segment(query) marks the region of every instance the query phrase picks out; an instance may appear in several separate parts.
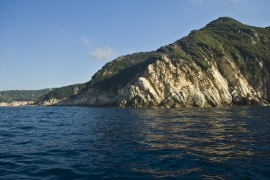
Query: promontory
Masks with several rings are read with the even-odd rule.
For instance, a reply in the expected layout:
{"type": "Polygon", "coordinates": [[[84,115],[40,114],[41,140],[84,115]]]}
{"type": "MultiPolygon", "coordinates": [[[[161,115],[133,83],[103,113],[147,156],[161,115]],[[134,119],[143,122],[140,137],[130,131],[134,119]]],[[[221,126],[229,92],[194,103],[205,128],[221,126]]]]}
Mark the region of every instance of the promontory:
{"type": "Polygon", "coordinates": [[[39,99],[38,103],[41,105],[75,105],[98,106],[135,107],[158,107],[169,108],[192,107],[215,107],[241,105],[269,105],[270,99],[270,27],[256,27],[243,24],[229,17],[222,17],[211,22],[201,29],[191,31],[189,35],[168,45],[161,47],[155,51],[135,53],[130,55],[122,56],[106,64],[102,69],[95,73],[90,81],[86,83],[73,85],[55,89],[39,99]]]}

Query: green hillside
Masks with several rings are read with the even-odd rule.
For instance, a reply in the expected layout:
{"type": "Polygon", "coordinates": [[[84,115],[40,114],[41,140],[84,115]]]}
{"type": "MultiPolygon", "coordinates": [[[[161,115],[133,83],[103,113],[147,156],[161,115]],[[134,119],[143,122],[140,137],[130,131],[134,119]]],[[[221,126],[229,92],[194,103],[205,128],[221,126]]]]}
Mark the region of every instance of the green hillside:
{"type": "Polygon", "coordinates": [[[144,70],[145,66],[153,62],[157,59],[161,57],[162,54],[158,52],[154,51],[150,52],[142,52],[120,57],[113,61],[108,63],[92,77],[91,81],[88,82],[85,88],[86,89],[90,88],[91,87],[98,86],[101,90],[108,89],[112,89],[116,90],[118,87],[122,87],[126,85],[134,76],[143,70],[144,70]]]}
{"type": "Polygon", "coordinates": [[[40,97],[52,91],[52,89],[50,89],[46,88],[48,89],[36,90],[16,90],[0,91],[0,102],[4,102],[19,101],[35,101],[40,97]]]}
{"type": "Polygon", "coordinates": [[[167,54],[169,57],[174,59],[176,63],[186,64],[190,66],[194,62],[206,71],[211,65],[210,61],[211,61],[226,54],[232,57],[232,58],[250,83],[263,81],[264,77],[269,77],[270,69],[270,28],[262,28],[245,25],[229,17],[221,17],[216,20],[211,22],[202,29],[193,31],[187,36],[169,45],[160,48],[156,51],[141,53],[136,53],[129,55],[120,57],[113,61],[108,63],[92,77],[92,80],[87,83],[86,89],[90,87],[97,86],[103,89],[115,88],[120,86],[124,86],[128,82],[137,74],[141,71],[149,64],[160,58],[162,54],[167,54]],[[213,53],[215,57],[211,57],[213,53]],[[260,66],[263,64],[262,69],[260,66]]]}
{"type": "Polygon", "coordinates": [[[84,83],[80,84],[78,84],[66,86],[60,88],[56,88],[52,91],[49,91],[51,92],[45,94],[38,99],[53,99],[51,98],[62,99],[67,98],[73,96],[74,96],[78,93],[84,88],[86,84],[84,83]]]}

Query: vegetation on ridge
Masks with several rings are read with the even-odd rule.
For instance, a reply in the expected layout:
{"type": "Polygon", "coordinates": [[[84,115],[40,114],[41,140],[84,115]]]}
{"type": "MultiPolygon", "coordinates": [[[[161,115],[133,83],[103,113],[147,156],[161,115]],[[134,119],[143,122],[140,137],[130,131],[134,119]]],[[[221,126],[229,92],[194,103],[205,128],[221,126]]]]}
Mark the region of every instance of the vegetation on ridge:
{"type": "Polygon", "coordinates": [[[96,86],[102,90],[107,89],[111,89],[115,90],[119,87],[123,87],[124,86],[131,80],[149,64],[160,58],[161,58],[161,53],[153,51],[154,52],[145,52],[135,53],[131,55],[123,56],[119,57],[115,60],[106,64],[103,68],[96,73],[94,75],[91,80],[87,84],[85,88],[86,89],[96,86]]]}
{"type": "Polygon", "coordinates": [[[270,28],[262,28],[245,25],[231,18],[223,17],[209,23],[206,27],[199,30],[194,30],[187,36],[179,40],[174,43],[160,48],[157,51],[168,54],[176,60],[183,59],[189,62],[193,61],[205,70],[211,67],[211,61],[223,56],[226,54],[234,60],[242,74],[244,74],[249,82],[253,82],[257,80],[263,81],[263,77],[269,76],[270,64],[270,28]]]}
{"type": "Polygon", "coordinates": [[[55,98],[58,99],[63,99],[68,98],[74,96],[78,93],[84,88],[86,83],[81,83],[83,84],[78,84],[66,86],[58,88],[56,88],[52,91],[42,96],[41,96],[39,100],[43,100],[55,98]]]}

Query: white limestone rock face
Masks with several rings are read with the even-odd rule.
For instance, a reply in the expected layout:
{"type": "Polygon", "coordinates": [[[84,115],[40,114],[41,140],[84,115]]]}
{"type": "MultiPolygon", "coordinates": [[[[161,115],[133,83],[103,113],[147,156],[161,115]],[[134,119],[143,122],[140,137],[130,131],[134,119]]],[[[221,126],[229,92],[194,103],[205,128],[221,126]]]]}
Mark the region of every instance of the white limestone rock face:
{"type": "MultiPolygon", "coordinates": [[[[63,99],[51,99],[47,101],[44,101],[42,105],[78,105],[99,106],[103,106],[134,107],[136,108],[145,107],[178,108],[185,107],[214,107],[238,105],[269,105],[265,100],[264,102],[262,96],[268,96],[266,89],[261,86],[259,90],[255,90],[248,82],[238,69],[234,62],[230,57],[225,55],[220,58],[210,60],[206,60],[212,65],[207,70],[203,70],[193,62],[183,63],[170,58],[164,54],[162,58],[147,66],[144,71],[138,74],[124,87],[118,88],[117,92],[110,90],[105,90],[101,91],[94,87],[82,93],[77,94],[75,98],[63,99]]],[[[77,93],[74,88],[75,95],[77,93]]]]}
{"type": "Polygon", "coordinates": [[[65,99],[59,99],[54,98],[50,99],[46,101],[42,102],[41,106],[42,105],[45,106],[56,105],[60,102],[64,100],[65,99]]]}
{"type": "Polygon", "coordinates": [[[212,62],[212,66],[206,72],[201,70],[202,69],[195,64],[185,65],[182,66],[174,62],[165,55],[159,60],[157,60],[155,64],[150,64],[142,74],[122,89],[117,92],[119,92],[116,98],[119,107],[162,107],[166,108],[191,107],[209,107],[230,106],[234,104],[241,105],[263,105],[260,101],[261,97],[251,86],[237,68],[234,63],[229,57],[225,56],[212,62]]]}

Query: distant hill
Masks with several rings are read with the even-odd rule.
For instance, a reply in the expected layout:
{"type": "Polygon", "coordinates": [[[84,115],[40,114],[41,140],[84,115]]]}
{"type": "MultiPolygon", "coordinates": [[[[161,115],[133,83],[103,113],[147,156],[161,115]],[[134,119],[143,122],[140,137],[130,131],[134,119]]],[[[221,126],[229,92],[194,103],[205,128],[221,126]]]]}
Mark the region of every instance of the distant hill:
{"type": "Polygon", "coordinates": [[[51,102],[55,102],[54,99],[62,99],[73,98],[85,88],[86,84],[87,83],[82,83],[80,84],[76,84],[62,87],[58,88],[54,88],[53,90],[39,97],[36,101],[36,103],[42,103],[44,99],[49,99],[53,101],[51,102]]]}
{"type": "Polygon", "coordinates": [[[47,89],[37,90],[14,90],[0,91],[0,103],[3,102],[21,101],[35,101],[40,97],[46,94],[47,94],[53,90],[48,88],[47,89]]]}
{"type": "Polygon", "coordinates": [[[108,63],[92,77],[90,81],[84,84],[78,85],[68,86],[54,90],[47,95],[39,99],[40,105],[78,105],[101,106],[136,107],[192,107],[196,106],[203,107],[231,106],[236,105],[268,105],[270,101],[270,28],[256,27],[243,24],[229,17],[222,17],[211,22],[201,29],[192,31],[189,35],[178,40],[171,44],[161,47],[155,51],[136,53],[129,55],[120,57],[108,63]]]}

